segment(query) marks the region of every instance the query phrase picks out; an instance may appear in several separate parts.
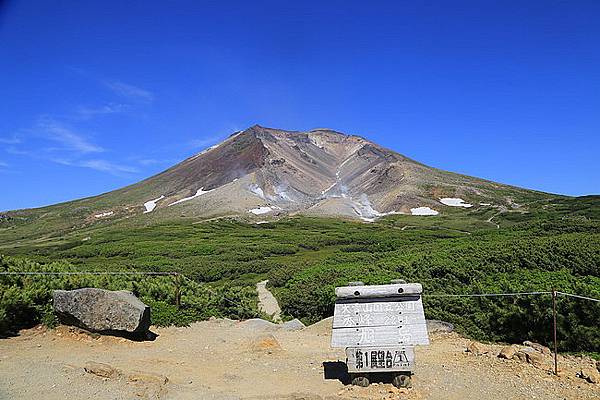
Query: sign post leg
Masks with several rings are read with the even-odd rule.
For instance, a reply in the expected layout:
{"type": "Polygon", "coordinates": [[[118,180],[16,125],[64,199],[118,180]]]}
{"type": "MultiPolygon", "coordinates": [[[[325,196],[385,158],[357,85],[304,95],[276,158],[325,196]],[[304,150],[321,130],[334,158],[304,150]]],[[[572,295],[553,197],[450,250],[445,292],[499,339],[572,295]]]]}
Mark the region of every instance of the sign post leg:
{"type": "Polygon", "coordinates": [[[557,359],[557,321],[556,304],[556,300],[557,292],[554,290],[552,290],[552,294],[553,314],[553,327],[554,361],[554,374],[558,376],[557,359]]]}

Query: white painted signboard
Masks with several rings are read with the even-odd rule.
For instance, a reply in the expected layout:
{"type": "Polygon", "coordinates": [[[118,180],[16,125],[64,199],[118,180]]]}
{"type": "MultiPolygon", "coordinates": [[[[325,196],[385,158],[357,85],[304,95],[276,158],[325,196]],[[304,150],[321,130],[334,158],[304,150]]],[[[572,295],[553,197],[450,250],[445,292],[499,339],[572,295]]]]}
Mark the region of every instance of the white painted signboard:
{"type": "Polygon", "coordinates": [[[389,347],[382,346],[378,347],[350,347],[346,348],[346,364],[350,373],[371,372],[406,371],[413,372],[415,363],[414,347],[406,346],[408,347],[397,346],[389,347]]]}
{"type": "Polygon", "coordinates": [[[338,298],[335,305],[332,338],[331,347],[380,346],[400,345],[405,346],[429,344],[421,296],[422,288],[420,284],[392,284],[390,285],[362,286],[351,286],[336,288],[336,294],[338,298]]]}

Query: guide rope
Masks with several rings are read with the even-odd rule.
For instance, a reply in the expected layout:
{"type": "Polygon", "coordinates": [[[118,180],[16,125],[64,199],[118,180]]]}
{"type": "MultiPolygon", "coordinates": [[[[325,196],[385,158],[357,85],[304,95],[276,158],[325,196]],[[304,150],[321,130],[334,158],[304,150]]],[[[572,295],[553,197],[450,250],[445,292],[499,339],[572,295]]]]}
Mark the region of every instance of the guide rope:
{"type": "Polygon", "coordinates": [[[600,299],[597,299],[589,297],[573,294],[557,291],[556,292],[548,291],[537,291],[533,292],[525,292],[503,293],[489,293],[467,294],[423,294],[422,297],[493,297],[529,295],[551,295],[555,292],[558,295],[567,296],[596,302],[600,302],[600,299]]]}
{"type": "Polygon", "coordinates": [[[537,291],[535,292],[526,292],[504,293],[491,293],[469,294],[423,294],[423,297],[484,297],[507,296],[531,295],[553,294],[549,291],[537,291]]]}
{"type": "Polygon", "coordinates": [[[600,299],[597,299],[589,297],[578,295],[566,293],[558,291],[556,293],[559,295],[567,296],[576,298],[588,300],[596,302],[600,302],[600,299]]]}
{"type": "Polygon", "coordinates": [[[0,271],[0,275],[155,275],[170,276],[182,275],[177,272],[147,272],[137,271],[125,272],[121,271],[117,272],[113,272],[87,271],[53,272],[43,272],[23,271],[19,272],[15,271],[0,271]]]}

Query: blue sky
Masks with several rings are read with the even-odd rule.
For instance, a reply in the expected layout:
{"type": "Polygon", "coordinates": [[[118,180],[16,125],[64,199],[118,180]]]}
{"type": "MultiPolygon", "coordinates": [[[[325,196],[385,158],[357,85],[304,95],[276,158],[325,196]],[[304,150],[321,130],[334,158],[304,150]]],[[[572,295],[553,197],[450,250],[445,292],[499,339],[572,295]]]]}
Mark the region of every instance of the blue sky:
{"type": "Polygon", "coordinates": [[[256,124],[293,130],[327,127],[365,137],[432,166],[538,190],[571,195],[600,194],[598,158],[600,146],[600,6],[599,1],[380,1],[283,2],[279,1],[218,1],[129,2],[108,1],[0,1],[0,210],[39,206],[105,192],[148,177],[238,130],[256,124]]]}

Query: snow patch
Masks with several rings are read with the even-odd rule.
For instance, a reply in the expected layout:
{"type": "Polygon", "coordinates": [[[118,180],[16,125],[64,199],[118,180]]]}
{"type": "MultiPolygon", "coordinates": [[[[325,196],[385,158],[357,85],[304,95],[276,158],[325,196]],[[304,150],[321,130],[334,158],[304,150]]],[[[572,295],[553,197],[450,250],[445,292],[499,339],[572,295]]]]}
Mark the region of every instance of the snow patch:
{"type": "Polygon", "coordinates": [[[262,207],[255,208],[248,211],[249,212],[254,214],[257,215],[265,214],[273,211],[277,208],[269,206],[260,206],[262,207]]]}
{"type": "Polygon", "coordinates": [[[418,207],[416,208],[411,208],[410,210],[412,215],[419,215],[426,216],[433,215],[437,215],[440,213],[439,212],[428,207],[418,207]]]}
{"type": "Polygon", "coordinates": [[[491,203],[479,203],[480,206],[491,206],[491,203]]]}
{"type": "Polygon", "coordinates": [[[459,207],[469,208],[473,206],[472,204],[466,203],[465,203],[463,199],[459,198],[441,198],[439,201],[443,204],[448,206],[459,207]]]}
{"type": "Polygon", "coordinates": [[[191,157],[192,160],[197,158],[202,155],[207,153],[212,150],[220,146],[223,143],[219,143],[219,144],[214,145],[207,148],[201,151],[195,155],[191,157]]]}
{"type": "Polygon", "coordinates": [[[200,154],[203,154],[208,152],[214,149],[215,149],[220,146],[220,143],[209,147],[201,152],[200,154]]]}
{"type": "Polygon", "coordinates": [[[144,211],[144,213],[148,213],[152,212],[155,208],[157,204],[156,203],[161,200],[166,196],[162,195],[159,198],[145,202],[144,205],[145,209],[146,207],[146,211],[144,211]]]}
{"type": "Polygon", "coordinates": [[[202,195],[210,192],[214,190],[214,189],[209,190],[207,191],[203,191],[204,187],[199,188],[196,193],[195,195],[189,197],[183,198],[168,205],[169,207],[183,202],[188,201],[202,195]]]}
{"type": "Polygon", "coordinates": [[[95,218],[101,218],[109,216],[114,214],[113,210],[108,212],[105,212],[97,214],[94,215],[95,218]]]}

